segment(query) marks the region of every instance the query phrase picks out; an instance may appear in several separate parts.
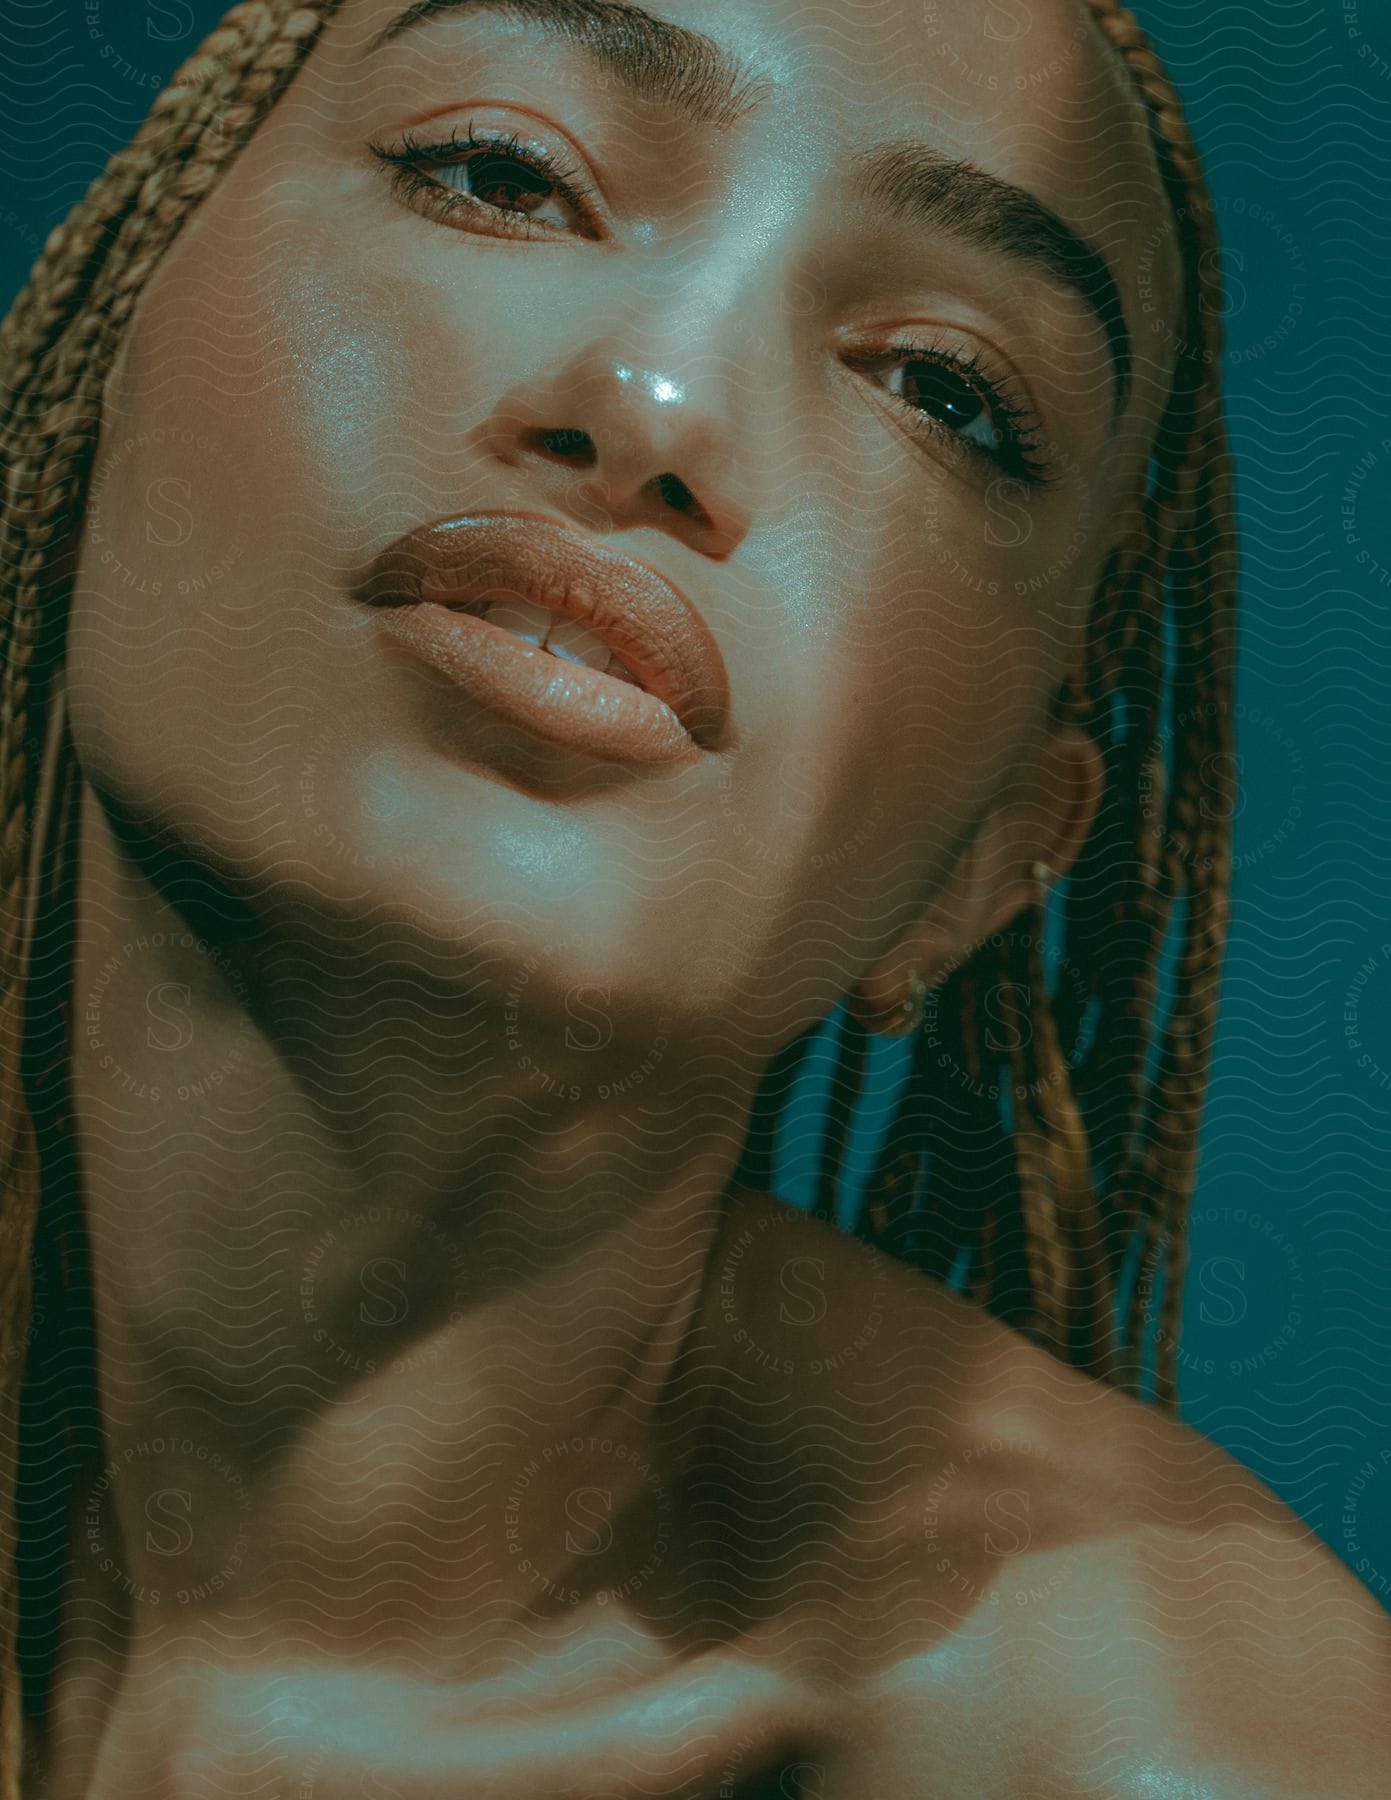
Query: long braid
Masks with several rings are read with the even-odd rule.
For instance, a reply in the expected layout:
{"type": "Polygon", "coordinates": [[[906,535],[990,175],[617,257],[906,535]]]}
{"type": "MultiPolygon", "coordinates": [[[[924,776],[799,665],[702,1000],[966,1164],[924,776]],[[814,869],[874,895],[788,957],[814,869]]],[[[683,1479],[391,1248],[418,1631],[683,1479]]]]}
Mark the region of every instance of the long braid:
{"type": "MultiPolygon", "coordinates": [[[[1186,1216],[1225,928],[1230,858],[1223,807],[1203,809],[1204,775],[1224,776],[1230,733],[1233,583],[1230,485],[1218,387],[1220,345],[1212,210],[1177,98],[1129,12],[1104,0],[1088,1],[1149,106],[1190,274],[1190,325],[1142,528],[1115,552],[1095,604],[1085,663],[1066,701],[1096,732],[1123,699],[1128,729],[1106,744],[1107,802],[1070,888],[1067,952],[1091,971],[1089,998],[1101,1008],[1091,1052],[1075,1062],[1084,1009],[1069,1003],[1053,1021],[1043,987],[1041,909],[1032,909],[1000,969],[968,964],[948,981],[938,1002],[938,1026],[981,1091],[949,1089],[921,1042],[869,1196],[868,1229],[898,1253],[944,1276],[962,1244],[971,1294],[1083,1365],[1110,1376],[1109,1308],[1119,1284],[1121,1249],[1141,1226],[1148,1269],[1168,1254],[1155,1398],[1171,1406],[1186,1216]],[[1013,1135],[984,1095],[1001,1053],[983,1025],[981,1001],[989,977],[1032,998],[1029,1044],[1015,1078],[1037,1102],[1013,1135]],[[1159,688],[1165,593],[1182,642],[1173,789],[1161,828],[1135,800],[1160,757],[1159,688]],[[1155,998],[1155,964],[1172,906],[1186,900],[1177,987],[1153,1079],[1144,1076],[1155,998]],[[920,1205],[924,1159],[933,1163],[934,1208],[925,1218],[920,1205]]],[[[5,926],[0,942],[0,1743],[0,1800],[19,1800],[24,1731],[16,1666],[15,1445],[31,1335],[31,1269],[68,1267],[43,1240],[60,1228],[42,1122],[62,1110],[67,1024],[27,1016],[36,973],[61,994],[57,953],[41,935],[38,908],[70,884],[74,764],[66,730],[61,663],[72,563],[98,431],[102,385],[151,270],[289,82],[341,0],[244,0],[176,72],[138,131],[49,240],[0,331],[0,863],[5,926]]],[[[824,1161],[820,1205],[829,1211],[844,1149],[845,1116],[839,1116],[824,1161]]],[[[853,1030],[843,1040],[842,1075],[858,1091],[865,1047],[853,1030]]],[[[1138,1388],[1140,1312],[1132,1306],[1124,1384],[1138,1388]]],[[[801,1058],[794,1046],[777,1063],[776,1109],[801,1058]]],[[[767,1108],[754,1135],[759,1165],[772,1160],[767,1108]]]]}
{"type": "MultiPolygon", "coordinates": [[[[1187,328],[1178,361],[1171,409],[1160,436],[1160,455],[1173,455],[1172,477],[1159,485],[1158,547],[1169,568],[1170,602],[1176,640],[1172,789],[1165,815],[1162,864],[1151,887],[1163,912],[1180,896],[1186,901],[1171,1010],[1160,1039],[1155,1078],[1146,1104],[1141,1148],[1121,1164],[1130,1210],[1144,1221],[1147,1259],[1153,1265],[1152,1244],[1168,1255],[1156,1349],[1154,1400],[1167,1411],[1177,1407],[1177,1356],[1189,1209],[1196,1176],[1197,1139],[1215,1032],[1222,961],[1227,936],[1231,866],[1233,688],[1235,657],[1236,557],[1231,467],[1222,408],[1223,297],[1213,205],[1177,94],[1132,15],[1122,7],[1090,0],[1099,22],[1121,53],[1149,107],[1185,253],[1187,328]]],[[[1132,1307],[1126,1349],[1135,1366],[1142,1359],[1139,1326],[1132,1307]]]]}

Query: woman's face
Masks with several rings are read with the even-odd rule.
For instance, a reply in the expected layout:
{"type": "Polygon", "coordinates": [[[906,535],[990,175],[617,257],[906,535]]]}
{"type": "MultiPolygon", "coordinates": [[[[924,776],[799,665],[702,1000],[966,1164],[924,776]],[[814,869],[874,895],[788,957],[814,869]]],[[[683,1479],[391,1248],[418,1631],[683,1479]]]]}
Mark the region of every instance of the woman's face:
{"type": "Polygon", "coordinates": [[[457,977],[561,995],[607,989],[614,1021],[732,1016],[756,1000],[784,1039],[820,1013],[911,925],[975,845],[1005,843],[1066,806],[1044,756],[1050,702],[1079,642],[1097,571],[1140,484],[1168,380],[1175,286],[1162,202],[1137,102],[1081,3],[940,0],[819,12],[796,0],[653,0],[645,14],[570,0],[416,6],[393,34],[395,0],[346,0],[288,91],[156,269],[110,379],[81,548],[69,654],[78,753],[98,790],[251,896],[352,935],[369,914],[452,953],[457,977]],[[728,679],[728,718],[666,761],[635,760],[610,736],[574,748],[403,647],[363,584],[408,531],[480,515],[538,520],[636,561],[679,590],[712,637],[728,679]]]}

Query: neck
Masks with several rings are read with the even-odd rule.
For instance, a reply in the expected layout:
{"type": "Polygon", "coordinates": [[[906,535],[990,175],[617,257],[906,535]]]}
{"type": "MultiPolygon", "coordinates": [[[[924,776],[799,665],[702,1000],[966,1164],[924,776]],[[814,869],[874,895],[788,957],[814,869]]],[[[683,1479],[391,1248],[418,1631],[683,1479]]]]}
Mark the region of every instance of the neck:
{"type": "MultiPolygon", "coordinates": [[[[305,1542],[300,1514],[354,1480],[367,1433],[399,1425],[389,1450],[422,1479],[405,1438],[476,1454],[484,1423],[512,1471],[601,1426],[626,1446],[618,1487],[643,1485],[632,1469],[690,1435],[692,1396],[709,1393],[698,1337],[734,1169],[760,1070],[723,1040],[608,1018],[600,995],[570,995],[548,1011],[535,969],[484,989],[456,978],[456,953],[359,936],[353,957],[285,931],[220,941],[141,873],[89,790],[84,792],[74,1007],[74,1102],[98,1297],[97,1324],[108,1457],[125,1473],[116,1505],[134,1564],[153,1496],[174,1491],[217,1521],[177,1570],[148,1560],[131,1589],[218,1593],[231,1531],[248,1529],[262,1541],[261,1592],[287,1592],[283,1568],[272,1585],[273,1545],[305,1542]]],[[[373,1490],[374,1509],[390,1544],[390,1492],[373,1490]]]]}

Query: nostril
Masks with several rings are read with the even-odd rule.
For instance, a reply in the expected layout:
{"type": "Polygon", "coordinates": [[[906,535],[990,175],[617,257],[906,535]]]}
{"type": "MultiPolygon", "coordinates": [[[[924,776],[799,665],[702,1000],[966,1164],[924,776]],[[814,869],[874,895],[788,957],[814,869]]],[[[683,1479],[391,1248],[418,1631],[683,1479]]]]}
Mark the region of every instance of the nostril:
{"type": "Polygon", "coordinates": [[[703,521],[706,515],[688,486],[675,474],[667,472],[655,477],[655,484],[664,502],[674,510],[683,514],[690,514],[703,521]]]}
{"type": "Polygon", "coordinates": [[[582,430],[571,428],[556,428],[527,434],[535,446],[548,455],[590,467],[597,461],[596,448],[590,435],[582,430]]]}

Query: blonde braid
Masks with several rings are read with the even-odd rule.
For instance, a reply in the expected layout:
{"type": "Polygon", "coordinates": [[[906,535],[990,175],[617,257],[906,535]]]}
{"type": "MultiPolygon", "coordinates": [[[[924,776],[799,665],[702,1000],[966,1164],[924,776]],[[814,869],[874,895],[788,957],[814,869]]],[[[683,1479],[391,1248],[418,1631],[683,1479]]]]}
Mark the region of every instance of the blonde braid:
{"type": "MultiPolygon", "coordinates": [[[[1127,1163],[1127,1176],[1137,1182],[1132,1204],[1145,1226],[1145,1262],[1152,1272],[1157,1249],[1168,1251],[1165,1289],[1157,1342],[1155,1401],[1165,1411],[1177,1408],[1177,1355],[1189,1209],[1196,1178],[1197,1137],[1210,1066],[1229,917],[1233,762],[1232,748],[1237,574],[1231,463],[1222,408],[1223,299],[1214,208],[1178,96],[1131,12],[1107,0],[1089,0],[1099,23],[1123,57],[1146,103],[1182,198],[1177,210],[1180,227],[1191,235],[1185,262],[1189,284],[1189,337],[1175,380],[1181,403],[1186,378],[1194,389],[1169,488],[1162,496],[1154,533],[1156,552],[1170,572],[1178,647],[1175,690],[1174,782],[1165,815],[1162,861],[1154,882],[1155,920],[1166,925],[1176,898],[1187,897],[1171,1011],[1160,1042],[1158,1072],[1143,1125],[1143,1147],[1127,1163]],[[1215,785],[1219,805],[1203,806],[1215,785]]],[[[1138,1364],[1141,1349],[1134,1310],[1126,1348],[1138,1364]]]]}

